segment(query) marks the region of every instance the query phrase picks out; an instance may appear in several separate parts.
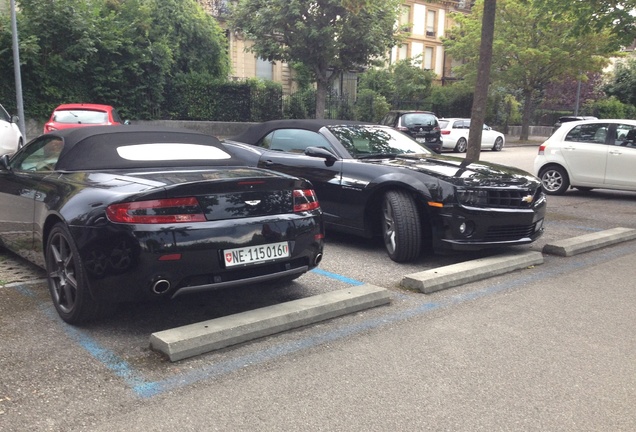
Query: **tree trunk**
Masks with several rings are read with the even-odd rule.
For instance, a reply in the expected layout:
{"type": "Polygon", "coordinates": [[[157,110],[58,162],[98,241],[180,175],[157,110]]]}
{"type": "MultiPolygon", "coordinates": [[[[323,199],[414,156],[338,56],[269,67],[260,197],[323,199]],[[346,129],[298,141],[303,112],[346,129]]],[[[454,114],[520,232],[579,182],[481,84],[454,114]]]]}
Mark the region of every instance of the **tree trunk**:
{"type": "Polygon", "coordinates": [[[488,90],[490,78],[490,70],[492,62],[492,56],[495,22],[496,0],[485,0],[482,22],[480,53],[477,78],[471,115],[471,125],[469,131],[466,159],[466,163],[470,163],[478,161],[480,156],[482,131],[486,113],[488,90]]]}
{"type": "Polygon", "coordinates": [[[522,117],[522,124],[521,129],[520,140],[525,141],[529,140],[529,129],[532,112],[533,106],[532,91],[526,91],[523,96],[524,96],[523,108],[522,117]]]}
{"type": "Polygon", "coordinates": [[[326,100],[328,88],[328,82],[323,80],[318,79],[317,82],[316,100],[315,113],[315,119],[324,119],[325,117],[326,100]]]}

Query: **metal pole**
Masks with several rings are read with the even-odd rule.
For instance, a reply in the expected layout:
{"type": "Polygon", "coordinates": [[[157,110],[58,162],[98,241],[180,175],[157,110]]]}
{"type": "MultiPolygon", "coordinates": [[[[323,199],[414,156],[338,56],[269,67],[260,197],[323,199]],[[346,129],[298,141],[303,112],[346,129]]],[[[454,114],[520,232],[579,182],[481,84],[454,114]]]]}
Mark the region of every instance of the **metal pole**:
{"type": "Polygon", "coordinates": [[[18,40],[17,23],[15,5],[15,0],[10,0],[11,12],[12,38],[13,53],[14,69],[16,94],[17,107],[19,119],[19,126],[25,143],[27,142],[26,129],[25,125],[21,77],[20,69],[19,50],[18,40]]]}
{"type": "Polygon", "coordinates": [[[581,79],[579,76],[577,87],[576,99],[575,104],[575,111],[574,115],[578,117],[580,100],[581,86],[581,79]]]}

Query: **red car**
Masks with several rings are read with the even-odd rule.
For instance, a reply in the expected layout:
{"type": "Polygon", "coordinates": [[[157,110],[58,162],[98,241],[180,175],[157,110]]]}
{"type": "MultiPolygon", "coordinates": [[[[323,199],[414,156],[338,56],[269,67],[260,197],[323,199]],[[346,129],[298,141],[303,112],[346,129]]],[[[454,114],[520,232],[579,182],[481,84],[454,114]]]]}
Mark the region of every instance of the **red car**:
{"type": "Polygon", "coordinates": [[[57,130],[78,127],[104,125],[116,125],[129,124],[128,120],[123,121],[115,108],[109,105],[91,104],[64,104],[57,107],[53,112],[49,121],[44,125],[43,132],[46,133],[57,130]]]}

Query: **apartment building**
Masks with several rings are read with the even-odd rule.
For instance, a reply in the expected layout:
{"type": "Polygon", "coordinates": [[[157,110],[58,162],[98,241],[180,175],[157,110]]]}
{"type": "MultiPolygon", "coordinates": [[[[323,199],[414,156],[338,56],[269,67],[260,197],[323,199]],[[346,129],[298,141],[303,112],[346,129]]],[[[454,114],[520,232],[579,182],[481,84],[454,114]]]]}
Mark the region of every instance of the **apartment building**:
{"type": "MultiPolygon", "coordinates": [[[[407,25],[410,29],[409,35],[402,45],[394,47],[389,54],[391,63],[398,60],[410,58],[418,60],[422,68],[434,71],[440,84],[452,79],[452,60],[445,55],[441,39],[452,24],[451,12],[455,11],[469,13],[473,2],[469,0],[441,0],[435,3],[423,0],[404,0],[399,19],[400,25],[407,25]]],[[[228,14],[227,6],[228,0],[198,0],[205,10],[218,19],[222,27],[226,28],[232,71],[231,78],[240,79],[257,77],[276,81],[282,84],[284,93],[289,94],[296,90],[293,78],[293,72],[287,64],[279,62],[273,63],[258,58],[255,54],[248,51],[251,42],[240,34],[227,28],[224,17],[228,14]]],[[[334,92],[340,94],[355,94],[355,72],[347,72],[334,85],[334,92]]]]}

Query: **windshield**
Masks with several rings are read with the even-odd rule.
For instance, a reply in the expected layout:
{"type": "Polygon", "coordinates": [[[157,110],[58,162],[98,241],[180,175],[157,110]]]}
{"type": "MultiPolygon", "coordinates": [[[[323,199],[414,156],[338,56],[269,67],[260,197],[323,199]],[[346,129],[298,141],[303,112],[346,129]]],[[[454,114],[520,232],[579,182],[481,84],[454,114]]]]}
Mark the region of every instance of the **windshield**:
{"type": "Polygon", "coordinates": [[[346,125],[344,126],[328,126],[329,131],[334,135],[349,152],[354,158],[362,158],[372,156],[412,154],[425,155],[427,156],[433,153],[405,134],[390,128],[367,125],[346,125]]]}

